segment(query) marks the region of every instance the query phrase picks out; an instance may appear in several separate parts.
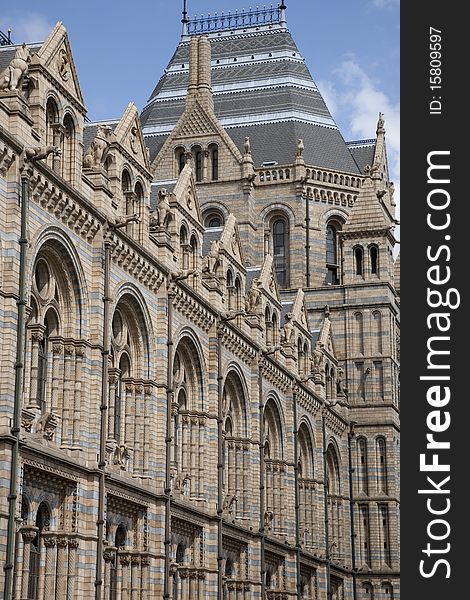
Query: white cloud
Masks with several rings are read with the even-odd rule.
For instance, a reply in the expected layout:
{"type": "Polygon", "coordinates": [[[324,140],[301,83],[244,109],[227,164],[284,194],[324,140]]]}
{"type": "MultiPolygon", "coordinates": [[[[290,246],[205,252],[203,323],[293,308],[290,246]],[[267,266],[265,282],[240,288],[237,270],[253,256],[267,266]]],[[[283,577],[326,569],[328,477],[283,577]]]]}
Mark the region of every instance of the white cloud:
{"type": "Polygon", "coordinates": [[[43,15],[35,13],[22,13],[9,15],[2,17],[2,22],[7,24],[12,31],[11,35],[13,42],[18,44],[25,42],[27,43],[45,41],[54,26],[43,15]]]}
{"type": "Polygon", "coordinates": [[[400,2],[400,0],[372,0],[372,5],[377,8],[387,8],[395,6],[399,6],[400,2]]]}
{"type": "Polygon", "coordinates": [[[399,211],[400,187],[400,108],[398,103],[394,103],[367,74],[353,57],[348,57],[333,71],[332,76],[329,80],[319,82],[319,87],[331,111],[338,121],[343,124],[343,133],[347,139],[367,139],[375,136],[376,126],[379,112],[384,113],[390,176],[395,184],[395,199],[397,203],[397,215],[399,211]]]}

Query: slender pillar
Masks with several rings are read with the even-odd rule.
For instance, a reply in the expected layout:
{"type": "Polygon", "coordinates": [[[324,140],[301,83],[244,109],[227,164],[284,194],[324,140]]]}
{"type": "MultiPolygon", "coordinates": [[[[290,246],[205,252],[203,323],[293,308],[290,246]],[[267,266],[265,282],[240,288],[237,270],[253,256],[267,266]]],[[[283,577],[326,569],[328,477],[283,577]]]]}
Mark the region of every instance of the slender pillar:
{"type": "Polygon", "coordinates": [[[57,540],[57,557],[56,580],[56,593],[55,600],[66,600],[67,594],[67,581],[68,559],[67,555],[68,539],[65,537],[59,537],[57,540]]]}
{"type": "Polygon", "coordinates": [[[55,597],[56,567],[56,537],[43,534],[44,536],[44,545],[46,549],[45,564],[45,570],[44,593],[43,600],[49,600],[55,597]]]}
{"type": "Polygon", "coordinates": [[[131,557],[131,600],[140,600],[140,571],[141,559],[139,554],[132,554],[131,557]]]}
{"type": "Polygon", "coordinates": [[[68,538],[68,563],[67,586],[67,600],[75,600],[76,570],[76,566],[77,552],[79,545],[78,539],[74,538],[68,538]]]}
{"type": "Polygon", "coordinates": [[[38,531],[37,527],[28,526],[20,529],[23,541],[23,562],[22,567],[21,590],[21,599],[26,600],[28,597],[29,575],[31,550],[31,544],[36,537],[38,531]]]}

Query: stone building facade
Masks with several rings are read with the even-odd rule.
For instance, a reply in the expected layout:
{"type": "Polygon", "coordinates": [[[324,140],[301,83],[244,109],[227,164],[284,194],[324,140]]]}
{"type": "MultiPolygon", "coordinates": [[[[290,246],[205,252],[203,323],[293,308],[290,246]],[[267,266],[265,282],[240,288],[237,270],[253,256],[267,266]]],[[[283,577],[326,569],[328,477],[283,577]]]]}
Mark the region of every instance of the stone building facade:
{"type": "Polygon", "coordinates": [[[142,115],[131,102],[119,121],[89,123],[65,27],[59,22],[43,44],[14,46],[5,38],[0,50],[0,319],[1,334],[0,411],[0,553],[5,575],[0,598],[63,600],[82,598],[122,599],[333,600],[399,598],[399,314],[399,275],[393,257],[395,216],[392,185],[388,176],[384,120],[380,114],[375,139],[345,144],[289,32],[283,3],[277,8],[192,21],[183,15],[183,38],[142,115]]]}

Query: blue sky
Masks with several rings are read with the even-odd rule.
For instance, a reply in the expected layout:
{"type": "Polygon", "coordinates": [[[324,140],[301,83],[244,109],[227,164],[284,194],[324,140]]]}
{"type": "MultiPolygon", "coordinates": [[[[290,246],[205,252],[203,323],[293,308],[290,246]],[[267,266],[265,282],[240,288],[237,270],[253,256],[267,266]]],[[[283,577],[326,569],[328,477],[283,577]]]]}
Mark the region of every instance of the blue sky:
{"type": "MultiPolygon", "coordinates": [[[[182,0],[84,0],[80,2],[59,0],[21,0],[18,4],[11,3],[0,17],[0,30],[11,28],[14,42],[44,40],[54,24],[60,19],[67,28],[81,85],[91,120],[118,118],[132,99],[141,110],[172,55],[180,37],[182,0]]],[[[379,109],[385,114],[391,172],[399,190],[399,0],[287,0],[288,25],[345,138],[349,140],[373,137],[379,109]]],[[[247,8],[256,4],[250,0],[188,0],[188,10],[190,15],[247,8]]]]}

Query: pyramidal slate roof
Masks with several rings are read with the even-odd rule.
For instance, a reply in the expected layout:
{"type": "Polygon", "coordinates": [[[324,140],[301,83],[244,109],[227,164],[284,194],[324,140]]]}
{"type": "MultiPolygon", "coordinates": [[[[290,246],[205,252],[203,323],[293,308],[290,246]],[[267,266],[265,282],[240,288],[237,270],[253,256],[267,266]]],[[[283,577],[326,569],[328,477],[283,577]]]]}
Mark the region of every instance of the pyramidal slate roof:
{"type": "MultiPolygon", "coordinates": [[[[305,160],[307,164],[359,174],[360,168],[344,140],[285,22],[271,17],[268,24],[260,9],[256,23],[238,20],[231,28],[220,26],[220,18],[218,23],[199,21],[201,27],[193,26],[193,33],[204,33],[210,39],[212,52],[212,87],[216,116],[242,153],[245,136],[250,137],[255,165],[260,166],[264,163],[292,164],[295,160],[298,139],[303,138],[305,146],[305,160]]],[[[144,133],[153,161],[184,110],[189,71],[189,50],[190,34],[182,37],[168,66],[153,92],[141,115],[144,133]]]]}
{"type": "Polygon", "coordinates": [[[381,231],[390,229],[392,225],[387,215],[382,203],[377,194],[378,188],[374,179],[368,175],[357,199],[354,204],[347,221],[343,227],[343,234],[360,233],[372,230],[377,230],[381,231]]]}

